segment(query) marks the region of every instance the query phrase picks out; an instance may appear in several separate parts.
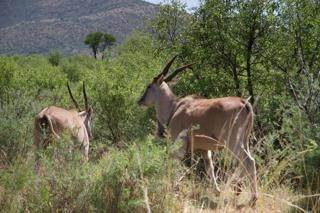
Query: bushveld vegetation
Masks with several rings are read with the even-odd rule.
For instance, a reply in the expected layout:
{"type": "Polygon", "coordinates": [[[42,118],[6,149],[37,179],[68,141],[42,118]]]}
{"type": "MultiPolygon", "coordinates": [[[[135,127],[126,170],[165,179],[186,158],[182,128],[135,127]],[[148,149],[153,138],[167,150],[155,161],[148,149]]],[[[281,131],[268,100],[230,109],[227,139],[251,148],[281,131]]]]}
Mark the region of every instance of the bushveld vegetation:
{"type": "MultiPolygon", "coordinates": [[[[255,120],[254,131],[251,137],[251,151],[256,160],[259,186],[259,198],[256,208],[258,212],[320,211],[319,193],[320,189],[320,109],[319,67],[320,27],[319,23],[320,7],[318,1],[230,1],[208,0],[192,15],[186,13],[183,6],[177,1],[161,7],[159,15],[151,23],[151,33],[136,32],[117,48],[113,57],[97,60],[87,56],[63,56],[56,51],[49,55],[9,56],[0,56],[0,209],[5,212],[81,211],[142,212],[150,209],[155,212],[183,212],[212,211],[237,212],[234,204],[245,202],[249,197],[248,183],[244,187],[244,191],[238,199],[233,192],[233,182],[237,177],[238,170],[227,152],[216,153],[214,159],[222,192],[218,197],[204,175],[201,159],[192,167],[171,158],[170,154],[177,146],[168,140],[158,140],[153,137],[156,128],[155,113],[152,109],[145,110],[138,108],[136,103],[143,90],[171,56],[179,52],[179,59],[175,66],[190,62],[197,62],[193,70],[183,73],[174,87],[175,92],[182,96],[194,93],[207,97],[237,96],[250,97],[255,107],[255,120]],[[94,139],[90,142],[89,163],[82,163],[80,152],[68,152],[73,144],[67,135],[40,153],[43,164],[42,175],[36,175],[33,170],[35,153],[32,139],[34,116],[43,108],[50,105],[73,107],[66,86],[67,80],[73,86],[75,96],[80,103],[82,81],[86,82],[89,101],[94,108],[93,129],[94,139]]],[[[246,211],[255,211],[247,207],[246,211]]]]}

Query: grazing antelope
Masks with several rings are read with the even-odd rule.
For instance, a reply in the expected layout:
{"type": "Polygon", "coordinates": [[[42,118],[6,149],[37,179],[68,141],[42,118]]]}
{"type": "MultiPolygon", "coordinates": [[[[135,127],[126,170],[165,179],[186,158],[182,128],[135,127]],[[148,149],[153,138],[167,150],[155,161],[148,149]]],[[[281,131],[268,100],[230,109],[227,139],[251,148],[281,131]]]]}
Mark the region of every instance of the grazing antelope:
{"type": "Polygon", "coordinates": [[[234,157],[239,161],[242,166],[241,176],[248,176],[251,184],[252,192],[252,196],[249,205],[254,206],[257,199],[257,186],[255,161],[250,154],[249,147],[249,135],[252,129],[253,121],[253,112],[251,104],[248,101],[238,97],[228,97],[213,99],[207,99],[192,95],[181,98],[177,98],[166,83],[170,81],[179,73],[192,65],[184,66],[176,70],[170,75],[166,77],[170,67],[177,56],[169,61],[160,74],[158,74],[148,86],[138,102],[138,105],[148,107],[155,106],[156,114],[158,122],[158,134],[163,134],[164,130],[164,125],[168,127],[171,139],[175,141],[179,139],[183,140],[183,145],[175,152],[175,156],[179,158],[183,157],[190,149],[190,143],[193,150],[200,150],[205,160],[207,174],[214,183],[215,187],[219,191],[214,172],[214,169],[211,155],[211,151],[216,151],[226,148],[232,152],[234,157]],[[193,138],[190,138],[190,131],[196,124],[199,128],[192,131],[193,138]],[[182,133],[187,132],[187,134],[182,133]]]}
{"type": "MultiPolygon", "coordinates": [[[[46,148],[52,140],[52,137],[59,139],[61,134],[66,132],[71,134],[72,138],[79,143],[83,147],[84,151],[84,156],[86,161],[88,160],[89,144],[90,139],[92,139],[91,122],[93,111],[92,107],[88,105],[88,102],[85,88],[85,84],[83,82],[83,93],[85,104],[85,110],[81,112],[78,104],[74,98],[70,89],[69,84],[67,84],[69,94],[77,110],[73,109],[69,110],[54,106],[50,106],[45,108],[35,117],[34,124],[34,145],[37,150],[41,147],[46,148]],[[47,130],[45,135],[42,134],[43,130],[47,130]]],[[[38,158],[36,163],[38,167],[38,158]]]]}

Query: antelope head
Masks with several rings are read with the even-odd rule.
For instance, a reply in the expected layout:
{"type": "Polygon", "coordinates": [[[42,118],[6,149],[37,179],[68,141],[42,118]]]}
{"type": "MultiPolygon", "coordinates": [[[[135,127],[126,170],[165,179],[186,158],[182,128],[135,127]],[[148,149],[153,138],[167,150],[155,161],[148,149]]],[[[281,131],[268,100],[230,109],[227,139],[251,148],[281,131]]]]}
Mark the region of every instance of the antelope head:
{"type": "Polygon", "coordinates": [[[91,123],[92,119],[93,111],[92,107],[88,104],[88,100],[85,87],[85,83],[83,81],[83,94],[85,105],[85,110],[81,111],[79,106],[73,96],[70,88],[69,83],[67,83],[69,94],[78,112],[79,117],[81,118],[84,124],[87,131],[88,136],[90,140],[93,138],[92,133],[91,127],[91,123]]]}
{"type": "Polygon", "coordinates": [[[170,68],[174,61],[177,57],[177,55],[176,55],[169,61],[163,69],[153,80],[147,87],[145,91],[141,97],[138,102],[138,105],[141,106],[150,107],[154,105],[156,100],[159,99],[159,94],[161,91],[161,89],[167,89],[168,87],[167,83],[173,80],[174,77],[181,72],[189,68],[191,69],[191,66],[195,64],[194,63],[183,66],[177,69],[167,76],[168,73],[170,68]]]}

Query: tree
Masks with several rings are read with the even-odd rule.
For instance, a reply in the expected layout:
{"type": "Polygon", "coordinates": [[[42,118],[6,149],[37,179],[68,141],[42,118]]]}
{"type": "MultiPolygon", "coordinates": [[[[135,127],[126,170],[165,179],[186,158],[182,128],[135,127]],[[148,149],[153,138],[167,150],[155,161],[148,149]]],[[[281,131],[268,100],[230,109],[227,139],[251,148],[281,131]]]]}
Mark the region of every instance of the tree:
{"type": "Polygon", "coordinates": [[[244,84],[251,98],[251,102],[255,102],[254,85],[254,70],[260,69],[258,66],[261,60],[261,55],[264,50],[261,42],[267,31],[269,23],[267,18],[269,10],[267,5],[263,0],[245,1],[236,1],[206,0],[197,12],[195,21],[193,24],[193,28],[190,32],[190,43],[193,54],[200,58],[200,61],[210,67],[212,71],[221,73],[222,75],[227,74],[230,76],[233,82],[233,89],[237,96],[242,96],[242,85],[244,84]]]}
{"type": "Polygon", "coordinates": [[[97,58],[98,51],[102,52],[108,47],[113,45],[114,44],[116,40],[114,36],[110,34],[106,33],[98,32],[95,32],[88,34],[85,39],[84,43],[90,47],[91,48],[95,59],[97,58]]]}
{"type": "Polygon", "coordinates": [[[105,50],[108,47],[112,46],[116,41],[115,37],[112,35],[107,33],[103,35],[101,48],[101,52],[105,50]]]}
{"type": "Polygon", "coordinates": [[[172,0],[170,4],[162,5],[159,13],[153,21],[154,34],[163,49],[170,53],[178,51],[185,60],[197,62],[196,69],[181,79],[182,83],[175,87],[183,95],[190,93],[197,93],[207,97],[233,95],[251,97],[250,101],[255,102],[260,97],[256,110],[258,126],[262,127],[263,122],[275,123],[281,128],[281,112],[273,113],[284,103],[293,103],[306,114],[310,122],[314,124],[319,123],[320,87],[319,88],[320,75],[319,68],[320,64],[319,49],[320,51],[319,22],[320,6],[319,1],[301,0],[272,0],[268,1],[260,0],[203,0],[198,10],[193,14],[184,14],[184,9],[179,0],[172,0]],[[191,20],[186,22],[182,20],[191,20]]]}
{"type": "MultiPolygon", "coordinates": [[[[112,46],[116,41],[116,39],[113,35],[106,33],[104,35],[103,34],[102,43],[100,47],[100,50],[103,54],[105,50],[105,49],[112,46]]],[[[103,59],[104,57],[104,53],[102,57],[103,59]]]]}
{"type": "Polygon", "coordinates": [[[313,125],[317,125],[320,121],[320,114],[319,110],[320,102],[320,57],[319,53],[320,47],[320,27],[319,23],[320,15],[320,5],[317,1],[301,0],[279,1],[278,8],[278,15],[276,18],[276,24],[273,31],[270,35],[269,51],[266,57],[274,69],[280,72],[283,76],[283,83],[285,83],[287,92],[300,109],[305,112],[309,120],[313,125]]]}
{"type": "Polygon", "coordinates": [[[175,48],[175,46],[182,44],[185,40],[184,32],[186,32],[186,28],[190,22],[192,16],[186,12],[186,6],[179,0],[170,0],[168,4],[164,4],[160,6],[160,10],[158,14],[151,22],[151,30],[156,39],[160,42],[159,47],[162,51],[163,48],[175,48]]]}

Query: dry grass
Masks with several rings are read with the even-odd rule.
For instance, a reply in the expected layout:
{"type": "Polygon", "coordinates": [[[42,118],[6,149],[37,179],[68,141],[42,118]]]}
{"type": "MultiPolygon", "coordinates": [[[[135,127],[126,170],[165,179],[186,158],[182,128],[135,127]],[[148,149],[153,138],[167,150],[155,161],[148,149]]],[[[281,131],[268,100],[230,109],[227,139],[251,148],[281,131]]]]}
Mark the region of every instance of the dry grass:
{"type": "Polygon", "coordinates": [[[212,188],[206,184],[196,183],[187,183],[187,180],[180,184],[182,189],[176,192],[176,196],[182,198],[183,208],[182,212],[221,212],[287,212],[293,209],[298,209],[304,211],[301,207],[297,206],[293,203],[296,199],[298,195],[296,195],[286,187],[277,187],[267,190],[259,187],[259,198],[254,209],[246,205],[245,205],[249,200],[251,195],[249,189],[245,188],[239,196],[236,196],[231,185],[225,184],[221,184],[221,193],[218,197],[212,188]]]}
{"type": "Polygon", "coordinates": [[[139,144],[130,145],[125,149],[112,148],[101,158],[83,165],[78,162],[82,154],[76,152],[70,156],[70,152],[56,152],[60,147],[52,149],[60,156],[54,160],[50,158],[50,153],[46,153],[43,162],[46,171],[40,176],[34,176],[33,171],[33,156],[26,160],[21,159],[4,171],[3,176],[0,176],[0,207],[5,210],[15,212],[30,210],[34,212],[41,211],[82,211],[99,211],[103,210],[125,212],[248,212],[308,212],[319,212],[319,201],[320,195],[294,188],[290,182],[279,182],[282,172],[278,170],[286,171],[289,165],[288,161],[284,160],[275,164],[258,165],[259,197],[255,208],[251,208],[246,205],[250,199],[251,193],[248,180],[244,179],[244,184],[242,188],[242,192],[238,197],[234,192],[234,184],[239,175],[238,169],[234,167],[231,159],[223,154],[215,160],[218,171],[221,193],[217,195],[212,184],[206,178],[200,161],[191,167],[171,158],[166,147],[157,145],[149,138],[139,144]],[[306,198],[313,199],[306,204],[306,198]]]}
{"type": "Polygon", "coordinates": [[[174,177],[169,177],[165,180],[168,186],[167,191],[162,193],[171,194],[175,199],[175,203],[176,207],[174,212],[182,212],[186,213],[197,212],[285,212],[316,212],[320,212],[319,204],[320,194],[305,195],[302,190],[292,189],[292,185],[288,183],[280,183],[281,175],[290,164],[288,160],[279,161],[276,166],[269,164],[258,167],[257,174],[259,186],[258,191],[258,200],[254,208],[249,207],[247,204],[251,196],[251,192],[248,181],[244,179],[244,183],[241,194],[237,196],[234,191],[235,187],[235,181],[239,176],[239,169],[232,168],[232,161],[228,156],[224,156],[223,159],[219,159],[224,163],[217,163],[228,165],[227,171],[223,171],[226,180],[220,180],[219,185],[221,191],[220,195],[216,193],[213,186],[210,182],[205,180],[205,177],[201,178],[195,168],[191,168],[186,166],[176,167],[179,162],[175,162],[174,165],[168,167],[170,171],[166,172],[177,175],[174,177]],[[312,203],[306,206],[303,201],[308,198],[313,198],[318,201],[312,203]],[[267,175],[262,175],[267,173],[267,175]]]}

